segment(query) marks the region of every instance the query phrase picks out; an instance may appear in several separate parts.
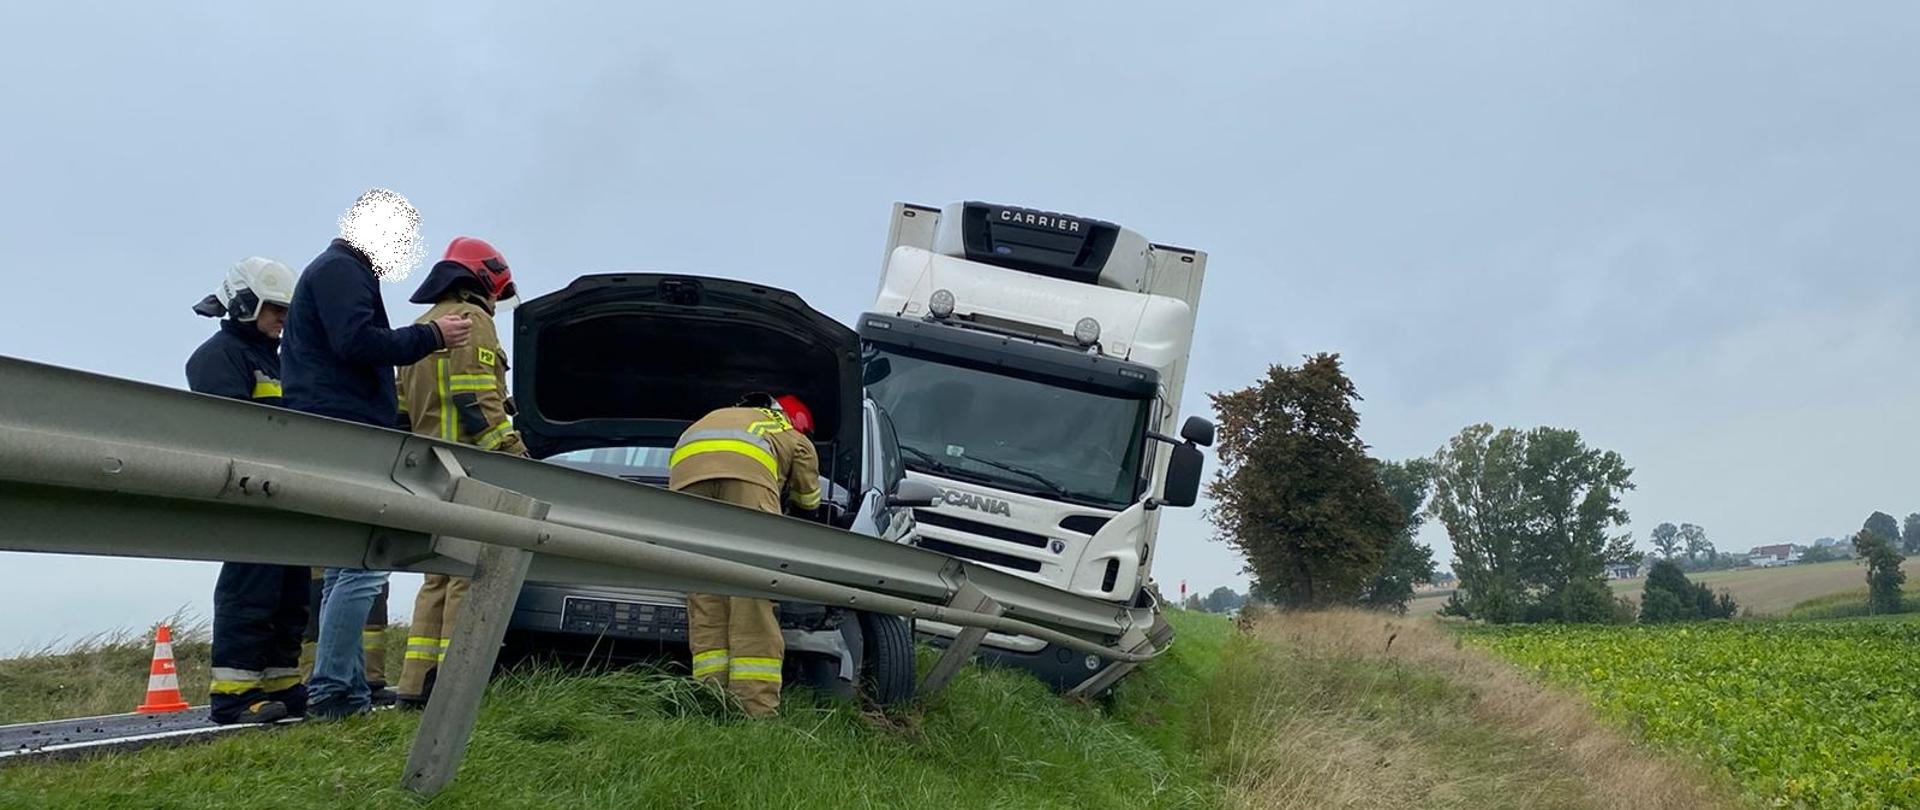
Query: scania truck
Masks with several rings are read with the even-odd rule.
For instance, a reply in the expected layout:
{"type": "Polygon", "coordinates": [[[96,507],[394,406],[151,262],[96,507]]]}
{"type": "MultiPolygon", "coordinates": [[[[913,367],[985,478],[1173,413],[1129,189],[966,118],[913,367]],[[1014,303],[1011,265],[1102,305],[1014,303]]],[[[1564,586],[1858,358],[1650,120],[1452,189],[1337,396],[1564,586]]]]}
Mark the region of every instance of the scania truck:
{"type": "MultiPolygon", "coordinates": [[[[941,509],[917,511],[906,542],[1000,568],[1075,593],[1145,608],[1157,597],[1149,586],[1161,508],[1192,506],[1197,496],[1203,447],[1213,441],[1214,425],[1199,416],[1178,422],[1206,256],[1200,251],[1152,243],[1130,229],[1095,219],[979,201],[936,207],[896,203],[876,303],[858,319],[867,394],[893,416],[907,475],[940,488],[941,509]]],[[[1101,667],[1100,661],[1024,637],[989,635],[980,649],[982,658],[1030,670],[1056,688],[1071,689],[1101,667]]],[[[920,620],[921,633],[951,637],[958,628],[920,620]]]]}

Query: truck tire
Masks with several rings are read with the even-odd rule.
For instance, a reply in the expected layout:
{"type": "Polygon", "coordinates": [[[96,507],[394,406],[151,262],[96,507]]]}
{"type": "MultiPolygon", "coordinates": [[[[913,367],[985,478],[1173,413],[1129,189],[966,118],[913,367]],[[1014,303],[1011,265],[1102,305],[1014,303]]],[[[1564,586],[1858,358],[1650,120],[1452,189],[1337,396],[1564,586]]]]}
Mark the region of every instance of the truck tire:
{"type": "Polygon", "coordinates": [[[916,675],[912,626],[908,620],[895,616],[860,611],[859,618],[863,639],[863,663],[860,679],[861,694],[874,704],[883,708],[901,705],[911,700],[915,693],[916,675]]]}

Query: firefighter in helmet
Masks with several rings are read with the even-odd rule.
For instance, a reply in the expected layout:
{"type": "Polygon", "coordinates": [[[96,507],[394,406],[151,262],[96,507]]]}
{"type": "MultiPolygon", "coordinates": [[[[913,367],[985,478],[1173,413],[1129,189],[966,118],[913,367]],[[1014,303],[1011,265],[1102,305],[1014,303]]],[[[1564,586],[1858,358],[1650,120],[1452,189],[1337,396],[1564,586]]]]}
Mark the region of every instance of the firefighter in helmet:
{"type": "MultiPolygon", "coordinates": [[[[306,713],[306,693],[298,667],[302,632],[307,622],[307,573],[304,567],[267,564],[224,562],[215,585],[210,689],[211,719],[218,724],[268,723],[306,713]]],[[[231,267],[219,289],[193,308],[198,315],[221,318],[219,329],[192,354],[185,367],[188,384],[193,391],[274,406],[282,404],[279,341],[297,278],[292,270],[278,261],[253,256],[231,267]]]]}
{"type": "MultiPolygon", "coordinates": [[[[466,317],[472,324],[471,338],[464,347],[439,350],[399,372],[398,395],[404,417],[413,433],[524,456],[528,452],[510,421],[507,393],[507,356],[501,346],[493,316],[500,301],[516,297],[511,271],[501,253],[484,240],[463,236],[452,239],[442,260],[436,263],[409,301],[432,306],[417,322],[425,323],[450,315],[466,317]]],[[[468,582],[467,578],[428,574],[416,600],[397,695],[400,706],[415,708],[424,706],[430,694],[438,664],[444,660],[468,582]]]]}
{"type": "MultiPolygon", "coordinates": [[[[821,502],[817,454],[810,438],[814,425],[811,412],[799,398],[787,394],[776,399],[765,394],[750,394],[737,406],[712,411],[689,427],[681,436],[670,458],[669,489],[779,515],[783,496],[801,511],[815,510],[821,502]]],[[[773,601],[702,594],[688,594],[688,624],[694,677],[724,686],[752,717],[775,715],[779,705],[784,645],[773,601]]]]}

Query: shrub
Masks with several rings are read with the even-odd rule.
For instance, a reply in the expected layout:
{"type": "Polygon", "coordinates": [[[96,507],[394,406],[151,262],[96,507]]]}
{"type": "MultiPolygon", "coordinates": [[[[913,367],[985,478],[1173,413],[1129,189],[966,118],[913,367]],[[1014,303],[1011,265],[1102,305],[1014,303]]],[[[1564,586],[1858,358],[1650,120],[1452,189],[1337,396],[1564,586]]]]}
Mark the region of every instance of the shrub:
{"type": "Polygon", "coordinates": [[[1640,621],[1644,623],[1662,623],[1733,617],[1737,612],[1737,605],[1730,595],[1724,592],[1717,596],[1704,585],[1691,582],[1677,564],[1671,561],[1663,560],[1654,564],[1649,573],[1641,600],[1640,621]]]}

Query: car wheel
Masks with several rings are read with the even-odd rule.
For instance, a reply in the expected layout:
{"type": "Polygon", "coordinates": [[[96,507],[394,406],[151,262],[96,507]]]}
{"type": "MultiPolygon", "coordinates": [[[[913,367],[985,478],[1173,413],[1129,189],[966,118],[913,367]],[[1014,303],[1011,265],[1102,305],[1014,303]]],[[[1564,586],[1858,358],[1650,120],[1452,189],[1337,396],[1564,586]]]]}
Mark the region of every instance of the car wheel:
{"type": "Polygon", "coordinates": [[[881,708],[903,704],[914,697],[916,673],[911,622],[903,618],[882,614],[860,612],[859,617],[863,638],[863,664],[860,676],[862,696],[881,708]]]}

